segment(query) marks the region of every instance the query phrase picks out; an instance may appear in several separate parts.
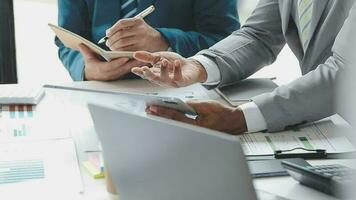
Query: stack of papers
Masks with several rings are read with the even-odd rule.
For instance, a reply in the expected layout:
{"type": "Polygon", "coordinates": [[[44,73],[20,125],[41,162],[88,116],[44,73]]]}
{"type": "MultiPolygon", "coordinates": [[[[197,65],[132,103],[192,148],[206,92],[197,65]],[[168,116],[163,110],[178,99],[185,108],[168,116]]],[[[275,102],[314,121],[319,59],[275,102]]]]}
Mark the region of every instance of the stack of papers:
{"type": "Polygon", "coordinates": [[[9,104],[27,104],[34,105],[38,104],[43,97],[45,93],[42,87],[31,87],[22,85],[14,84],[10,84],[6,85],[0,85],[0,104],[4,105],[9,104]]]}

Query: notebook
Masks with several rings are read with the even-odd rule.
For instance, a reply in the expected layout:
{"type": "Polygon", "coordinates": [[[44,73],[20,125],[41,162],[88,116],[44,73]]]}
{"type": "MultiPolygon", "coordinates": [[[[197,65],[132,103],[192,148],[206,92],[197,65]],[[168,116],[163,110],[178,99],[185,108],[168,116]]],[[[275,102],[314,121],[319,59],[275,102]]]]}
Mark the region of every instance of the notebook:
{"type": "Polygon", "coordinates": [[[79,51],[79,46],[80,44],[84,44],[94,52],[99,55],[103,57],[108,62],[114,59],[122,57],[127,57],[132,58],[133,56],[133,52],[123,51],[108,51],[103,49],[97,45],[86,39],[70,31],[58,26],[56,26],[52,24],[48,24],[50,27],[54,32],[59,39],[66,47],[79,51]]]}
{"type": "Polygon", "coordinates": [[[248,79],[240,81],[234,84],[222,87],[223,88],[216,89],[216,92],[230,104],[233,106],[238,106],[244,103],[250,102],[252,101],[251,99],[256,96],[264,93],[268,93],[273,91],[274,89],[278,87],[278,85],[277,84],[273,82],[273,79],[267,78],[250,78],[252,79],[248,79]]]}
{"type": "Polygon", "coordinates": [[[0,104],[3,105],[16,104],[37,105],[43,97],[45,94],[44,88],[40,87],[31,87],[22,85],[14,84],[6,84],[4,85],[0,85],[0,104]]]}

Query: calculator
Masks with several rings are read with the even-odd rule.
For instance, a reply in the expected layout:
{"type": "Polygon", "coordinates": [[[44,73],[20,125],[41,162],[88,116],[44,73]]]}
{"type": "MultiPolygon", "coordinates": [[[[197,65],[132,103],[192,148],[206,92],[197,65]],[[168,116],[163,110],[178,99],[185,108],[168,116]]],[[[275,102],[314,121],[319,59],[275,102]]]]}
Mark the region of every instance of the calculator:
{"type": "Polygon", "coordinates": [[[351,187],[352,188],[356,182],[356,170],[338,164],[332,165],[306,166],[302,166],[292,162],[288,161],[283,161],[282,165],[294,179],[298,181],[302,184],[306,186],[310,187],[325,193],[331,195],[335,196],[339,198],[346,198],[350,197],[352,191],[351,187]]]}

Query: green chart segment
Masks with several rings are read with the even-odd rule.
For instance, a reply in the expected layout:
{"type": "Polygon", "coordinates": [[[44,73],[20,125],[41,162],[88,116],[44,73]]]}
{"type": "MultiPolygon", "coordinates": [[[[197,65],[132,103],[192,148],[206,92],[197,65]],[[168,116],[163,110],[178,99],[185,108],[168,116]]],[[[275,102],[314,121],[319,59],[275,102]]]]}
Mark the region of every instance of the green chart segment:
{"type": "Polygon", "coordinates": [[[309,141],[307,137],[299,137],[298,139],[301,141],[304,147],[304,148],[308,149],[313,150],[315,149],[311,143],[309,141]]]}
{"type": "MultiPolygon", "coordinates": [[[[304,148],[313,150],[315,149],[313,145],[310,142],[307,137],[298,137],[299,140],[302,144],[304,148]]],[[[266,136],[265,137],[268,143],[273,150],[273,151],[280,150],[276,148],[278,147],[274,144],[272,139],[270,138],[272,137],[266,136]]]]}
{"type": "Polygon", "coordinates": [[[277,148],[270,137],[269,136],[265,136],[266,139],[268,143],[273,150],[274,151],[279,150],[277,148]]]}
{"type": "Polygon", "coordinates": [[[43,160],[28,160],[22,161],[24,160],[20,161],[0,161],[0,184],[5,184],[21,182],[32,180],[40,179],[44,179],[45,177],[44,165],[43,160]]]}
{"type": "Polygon", "coordinates": [[[13,132],[13,136],[16,137],[23,137],[28,136],[28,129],[24,123],[20,129],[14,129],[13,132]]]}

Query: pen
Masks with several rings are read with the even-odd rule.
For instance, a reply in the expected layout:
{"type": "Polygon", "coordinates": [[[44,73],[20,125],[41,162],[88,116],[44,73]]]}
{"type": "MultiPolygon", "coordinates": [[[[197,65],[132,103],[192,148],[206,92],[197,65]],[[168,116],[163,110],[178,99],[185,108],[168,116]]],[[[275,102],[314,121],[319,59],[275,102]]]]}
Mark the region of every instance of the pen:
{"type": "MultiPolygon", "coordinates": [[[[134,17],[135,18],[144,18],[150,14],[155,10],[155,7],[152,5],[150,6],[144,10],[134,17]]],[[[103,38],[99,40],[98,44],[101,44],[105,42],[109,39],[106,35],[104,38],[103,36],[103,38]]]]}

